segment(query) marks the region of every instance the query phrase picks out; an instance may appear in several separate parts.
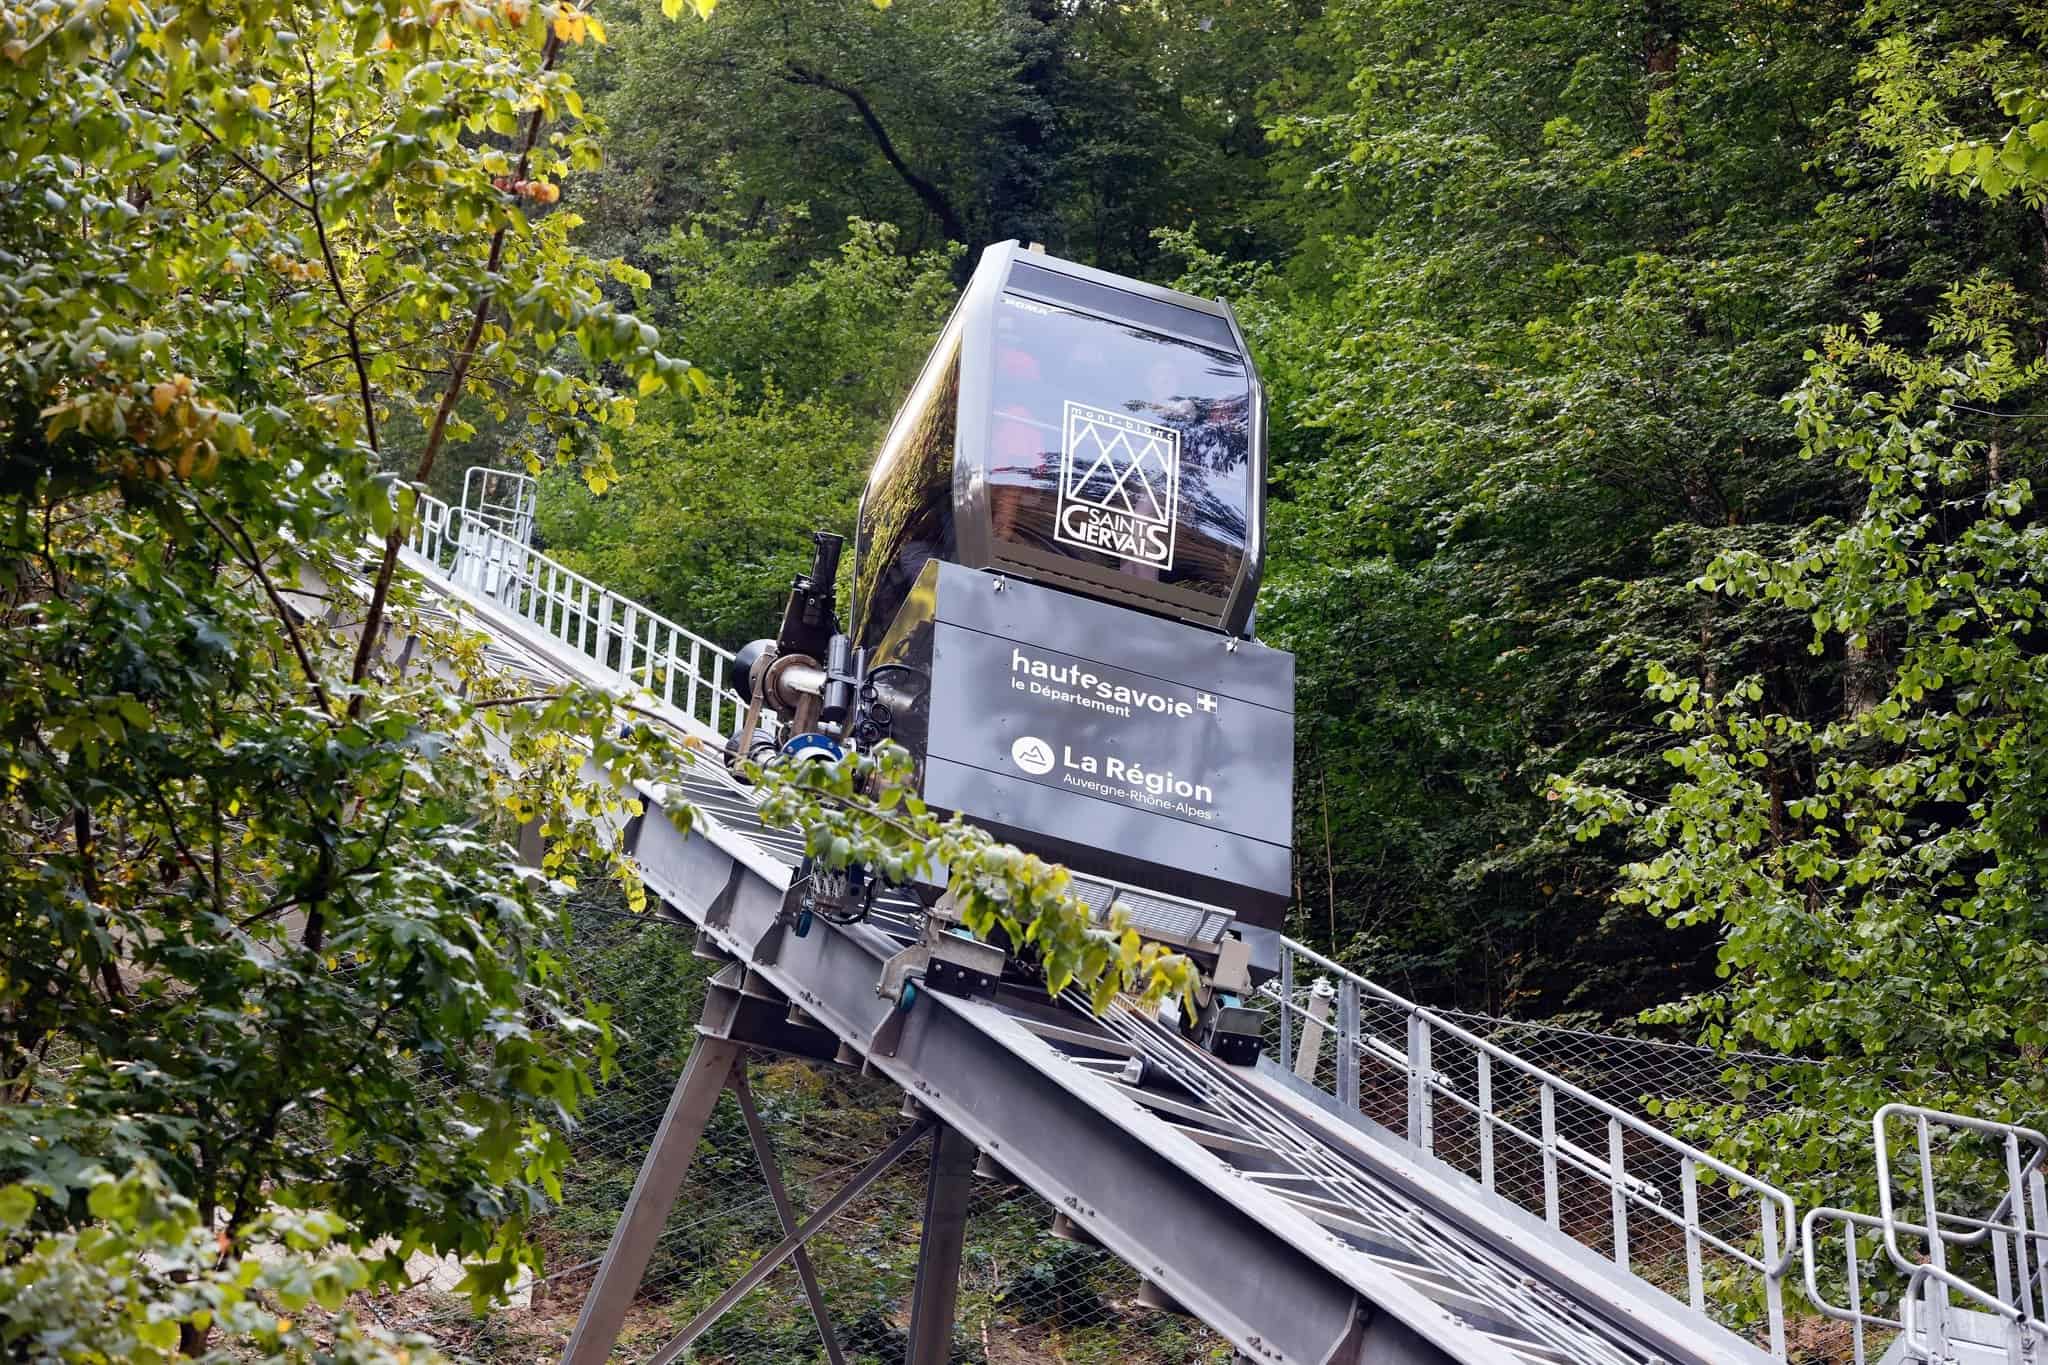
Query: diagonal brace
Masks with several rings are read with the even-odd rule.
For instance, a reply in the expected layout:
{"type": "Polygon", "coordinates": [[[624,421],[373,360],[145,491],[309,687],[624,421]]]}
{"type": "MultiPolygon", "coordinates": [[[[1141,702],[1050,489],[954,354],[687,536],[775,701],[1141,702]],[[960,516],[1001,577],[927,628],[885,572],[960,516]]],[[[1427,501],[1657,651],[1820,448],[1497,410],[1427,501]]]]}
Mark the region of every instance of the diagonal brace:
{"type": "MultiPolygon", "coordinates": [[[[798,1231],[798,1224],[783,1185],[771,1142],[755,1105],[744,1067],[735,1067],[728,1082],[741,1111],[752,1145],[785,1235],[794,1236],[798,1231]]],[[[812,1264],[805,1248],[800,1243],[791,1251],[791,1258],[807,1299],[830,1365],[846,1365],[812,1264]]]]}
{"type": "Polygon", "coordinates": [[[843,1209],[871,1185],[931,1130],[935,1122],[927,1117],[905,1131],[871,1162],[824,1202],[807,1220],[759,1259],[738,1280],[649,1359],[646,1365],[671,1365],[730,1308],[766,1278],[843,1209]]]}

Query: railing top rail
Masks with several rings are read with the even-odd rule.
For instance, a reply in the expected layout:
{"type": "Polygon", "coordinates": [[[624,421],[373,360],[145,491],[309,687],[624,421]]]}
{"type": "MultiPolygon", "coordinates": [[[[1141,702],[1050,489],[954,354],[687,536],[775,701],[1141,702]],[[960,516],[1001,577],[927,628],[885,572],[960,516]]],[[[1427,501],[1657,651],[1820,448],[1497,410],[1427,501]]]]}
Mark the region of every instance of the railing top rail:
{"type": "MultiPolygon", "coordinates": [[[[1775,1065],[1810,1066],[1819,1064],[1808,1059],[1768,1053],[1737,1050],[1724,1051],[1699,1045],[1652,1038],[1631,1037],[1624,1039],[1630,1046],[1735,1061],[1750,1061],[1775,1065]]],[[[1570,1037],[1603,1044],[1615,1042],[1616,1036],[1559,1024],[1503,1018],[1474,1011],[1436,1007],[1430,1013],[1443,1018],[1492,1022],[1505,1029],[1570,1037]]]]}
{"type": "Polygon", "coordinates": [[[1923,1118],[1931,1124],[1964,1129],[1992,1136],[2014,1136],[2025,1140],[2034,1146],[2037,1156],[2048,1153],[2048,1134],[2020,1124],[1954,1113],[1903,1102],[1891,1102],[1880,1107],[1873,1115],[1872,1124],[1880,1160],[1885,1160],[1886,1125],[1895,1117],[1923,1118]]]}
{"type": "MultiPolygon", "coordinates": [[[[475,533],[487,542],[501,542],[506,548],[522,557],[546,566],[549,571],[589,589],[592,593],[631,608],[641,617],[661,629],[670,631],[713,655],[729,662],[734,657],[731,652],[635,600],[621,596],[486,520],[479,518],[475,533]]],[[[443,526],[450,511],[473,514],[470,509],[454,507],[431,494],[422,492],[418,495],[421,505],[438,508],[443,526]]]]}
{"type": "Polygon", "coordinates": [[[1432,1029],[1449,1035],[1493,1059],[1605,1115],[1652,1142],[1657,1143],[1774,1203],[1783,1215],[1787,1243],[1777,1261],[1763,1268],[1771,1275],[1783,1274],[1798,1254],[1797,1240],[1793,1233],[1798,1224],[1793,1202],[1788,1193],[1723,1161],[1564,1078],[1497,1045],[1439,1013],[1418,1004],[1363,977],[1294,940],[1285,939],[1286,949],[1351,983],[1363,993],[1427,1021],[1432,1029]]]}

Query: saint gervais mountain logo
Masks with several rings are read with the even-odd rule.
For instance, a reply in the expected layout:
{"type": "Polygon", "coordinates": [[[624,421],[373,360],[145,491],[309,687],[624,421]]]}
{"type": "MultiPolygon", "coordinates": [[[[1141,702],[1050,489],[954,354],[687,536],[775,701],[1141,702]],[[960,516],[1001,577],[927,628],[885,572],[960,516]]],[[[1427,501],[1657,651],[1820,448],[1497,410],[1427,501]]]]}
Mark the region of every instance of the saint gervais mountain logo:
{"type": "Polygon", "coordinates": [[[1023,735],[1014,741],[1011,748],[1011,760],[1021,769],[1030,775],[1044,775],[1052,769],[1055,763],[1054,754],[1048,742],[1035,736],[1023,735]]]}
{"type": "Polygon", "coordinates": [[[1054,530],[1055,540],[1139,563],[1172,568],[1177,514],[1180,434],[1168,427],[1068,400],[1065,404],[1060,491],[1054,530]]]}

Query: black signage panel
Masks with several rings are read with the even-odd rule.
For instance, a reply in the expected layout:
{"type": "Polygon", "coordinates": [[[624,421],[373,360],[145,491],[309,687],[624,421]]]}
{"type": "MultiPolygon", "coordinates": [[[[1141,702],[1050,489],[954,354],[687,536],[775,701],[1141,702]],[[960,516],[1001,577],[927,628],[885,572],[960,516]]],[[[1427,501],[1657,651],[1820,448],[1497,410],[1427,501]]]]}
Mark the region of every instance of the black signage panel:
{"type": "MultiPolygon", "coordinates": [[[[1004,638],[940,621],[934,636],[934,665],[952,685],[933,696],[929,754],[994,774],[1161,816],[1192,827],[1286,846],[1289,841],[1292,716],[1286,712],[1020,639],[1004,638]]],[[[1139,617],[1125,625],[1141,631],[1156,624],[1139,617]]]]}
{"type": "Polygon", "coordinates": [[[1289,847],[1193,826],[1134,806],[1085,798],[1015,776],[1007,776],[933,757],[927,760],[924,795],[937,808],[960,811],[998,835],[1082,873],[1120,884],[1221,906],[1235,911],[1244,923],[1277,928],[1289,902],[1292,857],[1289,847]]]}
{"type": "Polygon", "coordinates": [[[897,718],[893,733],[920,757],[925,800],[1087,875],[1231,908],[1252,924],[1276,923],[1291,893],[1293,659],[1281,651],[980,570],[929,564],[880,657],[898,666],[877,676],[897,718]]]}

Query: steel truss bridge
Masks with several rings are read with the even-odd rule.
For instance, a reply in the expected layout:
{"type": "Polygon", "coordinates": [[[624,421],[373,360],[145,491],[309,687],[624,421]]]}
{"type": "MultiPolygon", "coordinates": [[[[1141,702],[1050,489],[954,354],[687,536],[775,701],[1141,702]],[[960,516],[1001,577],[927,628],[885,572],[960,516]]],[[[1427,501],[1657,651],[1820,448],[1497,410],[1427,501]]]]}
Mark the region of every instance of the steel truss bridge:
{"type": "MultiPolygon", "coordinates": [[[[625,842],[664,913],[696,926],[698,955],[718,961],[697,1038],[562,1358],[567,1365],[607,1361],[718,1099],[734,1092],[786,1235],[647,1361],[667,1365],[778,1266],[794,1264],[832,1365],[844,1361],[804,1244],[918,1142],[930,1144],[925,1213],[909,1330],[909,1365],[940,1365],[951,1349],[967,1199],[977,1167],[1004,1172],[1050,1203],[1061,1235],[1098,1243],[1142,1275],[1148,1301],[1195,1315],[1259,1365],[1623,1365],[1787,1361],[1788,1283],[1794,1316],[1838,1319],[1854,1361],[2048,1362],[2048,1139],[2033,1130],[1890,1105],[1875,1118],[1882,1208],[1796,1210],[1790,1197],[1614,1104],[1288,940],[1264,996],[1278,1033],[1256,1067],[1230,1066],[1122,1004],[1105,1015],[1004,988],[982,998],[877,990],[885,969],[920,932],[915,902],[882,902],[864,924],[813,923],[800,934],[786,909],[803,851],[799,836],[762,825],[750,792],[707,756],[664,785],[645,784],[625,842]],[[800,1221],[784,1190],[741,1063],[749,1048],[880,1075],[901,1089],[914,1124],[800,1221]],[[1957,1136],[1989,1144],[2006,1171],[2005,1196],[1986,1213],[1948,1210],[1935,1164],[1957,1136]],[[1565,1181],[1606,1191],[1605,1217],[1564,1216],[1565,1181]],[[1895,1267],[1904,1292],[1877,1294],[1871,1267],[1895,1267]]],[[[598,686],[716,749],[738,717],[725,650],[532,549],[530,480],[473,469],[459,508],[422,495],[401,558],[438,608],[485,635],[495,666],[542,683],[598,686]]]]}

